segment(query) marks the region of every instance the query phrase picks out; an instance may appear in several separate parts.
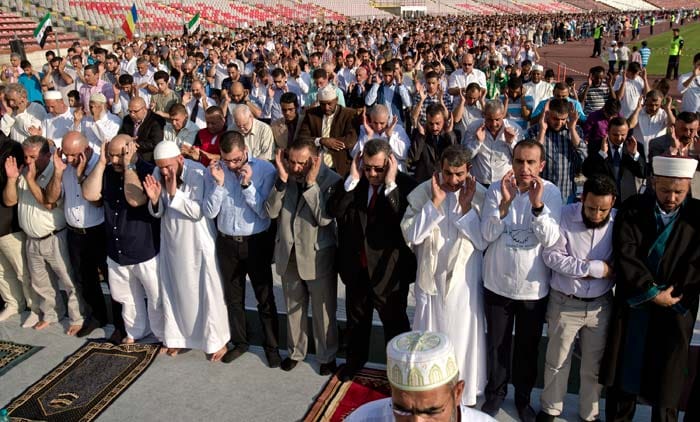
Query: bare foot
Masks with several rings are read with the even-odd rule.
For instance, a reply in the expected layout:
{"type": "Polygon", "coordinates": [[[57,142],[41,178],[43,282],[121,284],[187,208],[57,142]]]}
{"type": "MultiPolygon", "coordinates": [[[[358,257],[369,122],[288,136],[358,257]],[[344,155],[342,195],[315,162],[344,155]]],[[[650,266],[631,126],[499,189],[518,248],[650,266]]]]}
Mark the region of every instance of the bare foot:
{"type": "Polygon", "coordinates": [[[75,336],[77,333],[82,327],[82,325],[70,325],[66,333],[67,335],[71,336],[75,336]]]}
{"type": "Polygon", "coordinates": [[[33,328],[36,330],[42,330],[46,328],[50,325],[50,322],[46,321],[40,321],[36,323],[33,328]]]}
{"type": "Polygon", "coordinates": [[[122,344],[131,344],[135,343],[135,340],[133,338],[126,336],[128,337],[124,337],[122,341],[122,344]]]}
{"type": "Polygon", "coordinates": [[[209,357],[212,362],[216,362],[220,361],[227,351],[228,350],[226,345],[224,345],[221,349],[214,353],[209,357]]]}
{"type": "Polygon", "coordinates": [[[174,357],[178,355],[181,349],[177,348],[169,348],[167,352],[168,355],[172,357],[174,357]]]}
{"type": "Polygon", "coordinates": [[[169,348],[165,346],[161,346],[159,352],[159,354],[166,354],[169,350],[169,348]]]}

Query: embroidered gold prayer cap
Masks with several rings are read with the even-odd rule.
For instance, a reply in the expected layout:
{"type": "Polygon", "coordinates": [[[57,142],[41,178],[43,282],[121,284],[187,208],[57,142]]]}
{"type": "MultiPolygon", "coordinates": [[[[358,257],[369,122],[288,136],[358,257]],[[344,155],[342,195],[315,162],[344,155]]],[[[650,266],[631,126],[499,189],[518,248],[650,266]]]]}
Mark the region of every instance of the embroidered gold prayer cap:
{"type": "Polygon", "coordinates": [[[329,84],[330,85],[327,85],[323,88],[318,91],[317,96],[318,101],[330,101],[337,98],[338,97],[335,88],[329,84]]]}
{"type": "Polygon", "coordinates": [[[171,158],[178,157],[181,153],[180,149],[175,142],[171,141],[160,141],[156,146],[154,150],[154,160],[158,160],[171,158]]]}
{"type": "Polygon", "coordinates": [[[404,391],[425,391],[434,389],[451,381],[459,373],[452,344],[445,334],[438,332],[413,331],[398,335],[391,340],[387,346],[387,376],[392,386],[404,391]]]}
{"type": "Polygon", "coordinates": [[[50,90],[43,93],[44,100],[62,100],[63,98],[62,94],[60,91],[54,90],[50,90]]]}
{"type": "Polygon", "coordinates": [[[693,178],[697,168],[698,162],[697,160],[687,157],[675,156],[655,156],[653,159],[653,169],[654,175],[676,178],[684,178],[689,179],[693,178]]]}

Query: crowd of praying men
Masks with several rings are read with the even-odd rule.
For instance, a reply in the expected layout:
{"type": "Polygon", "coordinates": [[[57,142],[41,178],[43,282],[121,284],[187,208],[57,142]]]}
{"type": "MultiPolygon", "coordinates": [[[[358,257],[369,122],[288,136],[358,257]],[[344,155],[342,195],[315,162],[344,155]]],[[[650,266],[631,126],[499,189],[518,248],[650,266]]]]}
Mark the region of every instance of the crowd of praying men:
{"type": "MultiPolygon", "coordinates": [[[[581,359],[579,414],[583,421],[598,420],[602,385],[608,386],[608,416],[631,421],[637,394],[654,404],[654,420],[676,420],[681,387],[668,388],[667,378],[685,369],[690,338],[685,335],[698,310],[697,280],[680,285],[643,278],[663,267],[663,245],[654,264],[624,259],[635,252],[629,224],[638,208],[657,216],[661,239],[680,209],[680,221],[700,193],[700,180],[677,160],[696,158],[700,104],[700,53],[694,56],[692,70],[677,77],[679,98],[669,96],[670,80],[649,80],[642,62],[632,61],[616,71],[595,65],[578,88],[572,78],[560,81],[540,63],[540,46],[590,36],[603,22],[637,22],[642,15],[605,12],[573,15],[430,17],[417,21],[400,20],[273,26],[227,34],[155,37],[113,43],[110,52],[99,45],[70,47],[66,58],[47,51],[45,64],[36,67],[15,53],[0,73],[0,147],[2,202],[0,209],[0,294],[5,304],[0,321],[22,313],[21,326],[42,330],[68,316],[67,334],[84,337],[110,322],[100,282],[109,284],[114,343],[156,340],[171,357],[183,349],[200,349],[213,361],[233,362],[249,349],[245,307],[246,280],[254,290],[267,365],[289,371],[305,360],[311,334],[320,375],[334,374],[341,340],[336,319],[338,276],[346,288],[346,364],[337,376],[350,381],[368,361],[373,310],[379,313],[386,341],[411,329],[446,333],[455,349],[464,406],[474,406],[483,395],[482,412],[496,416],[512,382],[520,420],[551,420],[562,412],[574,343],[580,337],[581,359]],[[673,351],[661,350],[660,361],[672,356],[678,367],[659,369],[635,391],[622,380],[620,365],[601,369],[601,362],[624,361],[630,352],[624,331],[641,329],[630,322],[641,303],[683,316],[673,351]],[[543,323],[550,341],[545,352],[545,383],[538,414],[531,405],[543,323]],[[279,345],[278,311],[273,292],[273,268],[281,279],[287,318],[287,345],[279,345]],[[412,288],[416,301],[414,320],[407,318],[408,295],[412,288]],[[631,278],[649,285],[625,286],[631,278]]],[[[687,277],[695,276],[695,256],[681,249],[678,265],[690,265],[687,277]]]]}

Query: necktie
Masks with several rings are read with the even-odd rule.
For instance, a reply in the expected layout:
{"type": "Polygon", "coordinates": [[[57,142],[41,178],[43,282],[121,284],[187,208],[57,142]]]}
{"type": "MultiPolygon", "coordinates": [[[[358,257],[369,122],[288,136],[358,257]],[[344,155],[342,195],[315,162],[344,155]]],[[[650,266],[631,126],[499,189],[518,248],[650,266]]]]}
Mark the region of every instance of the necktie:
{"type": "MultiPolygon", "coordinates": [[[[373,212],[376,203],[379,187],[370,185],[370,187],[372,190],[372,194],[369,201],[367,215],[368,213],[368,221],[373,212]]],[[[365,248],[365,241],[362,245],[360,253],[360,262],[362,268],[367,268],[368,264],[367,259],[365,248]]]]}
{"type": "Polygon", "coordinates": [[[133,136],[136,137],[138,136],[138,131],[142,122],[134,122],[133,136]]]}
{"type": "Polygon", "coordinates": [[[614,147],[613,158],[613,163],[615,166],[619,166],[621,161],[621,157],[619,149],[621,147],[614,147]]]}
{"type": "Polygon", "coordinates": [[[190,116],[190,121],[194,123],[196,123],[196,121],[199,109],[199,100],[196,100],[195,104],[193,107],[192,112],[190,116]]]}
{"type": "MultiPolygon", "coordinates": [[[[330,137],[332,122],[333,116],[328,116],[324,115],[322,122],[322,132],[321,137],[326,138],[330,137]]],[[[324,162],[328,168],[334,168],[333,156],[329,153],[323,154],[324,162]]]]}

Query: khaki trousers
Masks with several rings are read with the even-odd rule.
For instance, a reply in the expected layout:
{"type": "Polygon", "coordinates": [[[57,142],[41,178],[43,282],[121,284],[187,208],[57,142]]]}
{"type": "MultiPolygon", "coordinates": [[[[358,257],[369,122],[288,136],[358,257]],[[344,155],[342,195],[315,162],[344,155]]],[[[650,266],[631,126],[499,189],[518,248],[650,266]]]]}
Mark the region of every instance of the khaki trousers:
{"type": "Polygon", "coordinates": [[[308,343],[308,325],[307,321],[309,298],[311,302],[312,318],[312,328],[317,359],[321,364],[335,361],[338,345],[338,336],[336,318],[337,296],[337,276],[334,272],[314,280],[306,281],[300,279],[295,261],[292,257],[282,278],[283,291],[287,310],[288,346],[290,358],[299,361],[303,360],[306,356],[308,343]]]}
{"type": "Polygon", "coordinates": [[[544,388],[540,399],[542,410],[550,415],[559,416],[563,409],[563,400],[567,390],[572,351],[577,334],[580,338],[581,352],[581,359],[579,401],[579,415],[583,420],[592,421],[599,416],[599,400],[602,387],[598,382],[599,367],[605,349],[607,334],[612,308],[612,292],[590,302],[586,302],[571,298],[553,289],[551,289],[546,317],[548,325],[548,343],[544,367],[544,388]]]}
{"type": "Polygon", "coordinates": [[[5,310],[14,310],[18,312],[23,312],[27,307],[39,315],[38,301],[34,291],[31,286],[29,275],[26,271],[25,236],[23,232],[16,232],[0,237],[0,296],[5,301],[5,310]]]}
{"type": "Polygon", "coordinates": [[[39,307],[42,313],[41,320],[52,323],[57,321],[63,316],[65,307],[59,291],[64,291],[67,296],[67,307],[68,315],[71,325],[80,325],[84,323],[85,306],[77,285],[73,280],[72,268],[70,264],[67,241],[67,231],[63,230],[44,239],[26,238],[26,245],[27,262],[32,285],[38,297],[39,307]],[[53,285],[48,269],[55,273],[57,286],[53,285]]]}

